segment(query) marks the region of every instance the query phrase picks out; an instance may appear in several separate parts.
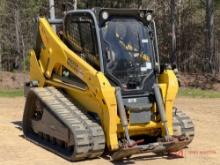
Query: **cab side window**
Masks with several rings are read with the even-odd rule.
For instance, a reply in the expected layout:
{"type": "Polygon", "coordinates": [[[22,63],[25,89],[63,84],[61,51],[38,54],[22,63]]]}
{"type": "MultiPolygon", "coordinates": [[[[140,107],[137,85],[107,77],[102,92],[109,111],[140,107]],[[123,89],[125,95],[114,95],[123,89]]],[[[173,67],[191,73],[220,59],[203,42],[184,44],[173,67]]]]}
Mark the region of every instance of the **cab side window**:
{"type": "MultiPolygon", "coordinates": [[[[66,27],[67,31],[66,29],[66,36],[68,44],[73,50],[74,51],[76,51],[76,53],[81,53],[82,51],[81,40],[79,30],[79,25],[77,23],[71,22],[73,23],[69,22],[66,27]]],[[[69,21],[71,21],[70,19],[69,21]]]]}
{"type": "Polygon", "coordinates": [[[90,15],[70,14],[69,14],[66,19],[65,24],[65,36],[67,44],[74,52],[86,61],[95,68],[95,69],[100,70],[99,58],[97,46],[97,41],[95,27],[93,20],[90,15]]]}

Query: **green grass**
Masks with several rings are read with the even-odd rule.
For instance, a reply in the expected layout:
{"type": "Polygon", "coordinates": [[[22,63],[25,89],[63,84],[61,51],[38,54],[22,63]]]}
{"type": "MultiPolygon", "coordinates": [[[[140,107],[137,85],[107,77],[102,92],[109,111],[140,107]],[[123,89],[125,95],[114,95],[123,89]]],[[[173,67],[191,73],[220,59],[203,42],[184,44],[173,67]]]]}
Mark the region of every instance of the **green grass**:
{"type": "Polygon", "coordinates": [[[181,88],[178,95],[181,96],[189,97],[198,98],[220,98],[220,92],[212,90],[204,90],[197,88],[181,88]]]}
{"type": "MultiPolygon", "coordinates": [[[[197,88],[180,88],[178,95],[179,96],[189,97],[198,98],[220,98],[220,92],[219,92],[212,90],[204,90],[197,88]]],[[[20,97],[24,95],[23,93],[23,89],[17,89],[1,90],[0,88],[0,97],[20,97]]]]}
{"type": "Polygon", "coordinates": [[[25,95],[23,93],[23,89],[16,89],[10,90],[12,89],[6,90],[1,90],[0,88],[0,97],[19,97],[25,95]]]}

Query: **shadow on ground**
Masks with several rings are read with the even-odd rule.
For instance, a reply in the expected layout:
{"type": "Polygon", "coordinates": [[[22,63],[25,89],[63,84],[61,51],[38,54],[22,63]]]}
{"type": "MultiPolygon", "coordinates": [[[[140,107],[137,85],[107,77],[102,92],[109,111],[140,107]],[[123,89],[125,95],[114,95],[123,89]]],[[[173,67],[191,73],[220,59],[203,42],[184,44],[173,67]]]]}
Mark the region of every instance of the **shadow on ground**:
{"type": "MultiPolygon", "coordinates": [[[[149,153],[147,154],[135,155],[130,158],[125,159],[118,161],[112,161],[112,164],[116,165],[135,164],[135,162],[140,161],[156,160],[161,159],[165,159],[169,160],[176,159],[180,159],[184,157],[178,155],[178,154],[173,153],[173,154],[162,155],[153,153],[149,153]]],[[[105,155],[101,157],[106,160],[111,161],[111,159],[109,155],[105,155]]]]}
{"type": "MultiPolygon", "coordinates": [[[[122,160],[118,161],[111,161],[111,157],[108,153],[104,155],[99,158],[96,159],[103,159],[110,162],[115,165],[120,165],[131,164],[135,164],[135,162],[140,161],[154,160],[163,159],[179,159],[184,157],[178,156],[180,155],[174,153],[174,154],[165,155],[161,155],[152,153],[147,154],[135,155],[130,158],[126,158],[122,160]]],[[[22,130],[22,121],[13,121],[12,123],[15,127],[16,128],[20,130],[21,132],[22,130]]],[[[23,138],[24,138],[24,135],[18,135],[23,138]]]]}
{"type": "Polygon", "coordinates": [[[15,125],[15,129],[16,128],[22,131],[22,121],[14,121],[11,123],[15,125]]]}

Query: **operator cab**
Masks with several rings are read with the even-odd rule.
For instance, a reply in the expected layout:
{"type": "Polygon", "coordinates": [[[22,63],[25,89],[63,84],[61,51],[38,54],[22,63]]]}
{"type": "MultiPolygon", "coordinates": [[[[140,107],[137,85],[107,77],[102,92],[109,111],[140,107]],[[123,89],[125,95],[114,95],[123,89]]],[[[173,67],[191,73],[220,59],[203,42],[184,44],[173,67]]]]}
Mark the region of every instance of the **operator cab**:
{"type": "Polygon", "coordinates": [[[152,93],[152,87],[156,80],[155,67],[158,62],[157,46],[155,43],[155,27],[149,18],[153,12],[148,10],[122,9],[104,9],[96,8],[92,10],[80,10],[68,12],[64,20],[64,32],[66,44],[75,52],[97,70],[102,71],[114,86],[120,86],[123,95],[143,95],[152,93]]]}

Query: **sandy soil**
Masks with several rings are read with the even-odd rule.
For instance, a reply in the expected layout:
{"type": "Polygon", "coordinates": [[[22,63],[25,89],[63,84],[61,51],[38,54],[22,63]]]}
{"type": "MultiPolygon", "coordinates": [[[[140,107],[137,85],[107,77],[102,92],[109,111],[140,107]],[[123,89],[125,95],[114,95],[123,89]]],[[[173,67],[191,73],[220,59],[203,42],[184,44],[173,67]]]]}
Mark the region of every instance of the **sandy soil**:
{"type": "MultiPolygon", "coordinates": [[[[146,164],[155,165],[161,164],[178,165],[219,165],[220,163],[220,99],[199,99],[179,98],[176,103],[178,107],[192,117],[196,128],[196,135],[194,140],[190,147],[179,154],[184,154],[184,158],[161,157],[151,154],[139,155],[131,158],[131,159],[115,163],[116,164],[137,164],[148,165],[146,164]]],[[[0,98],[0,165],[40,165],[38,164],[47,165],[63,165],[74,164],[67,161],[54,154],[47,151],[29,142],[23,138],[20,125],[21,121],[24,103],[24,98],[0,98]]],[[[106,158],[100,158],[91,160],[74,163],[75,164],[89,164],[93,165],[114,164],[106,158]]]]}

